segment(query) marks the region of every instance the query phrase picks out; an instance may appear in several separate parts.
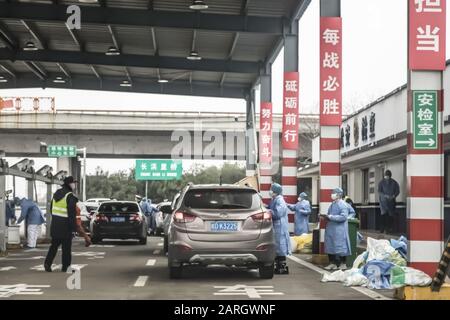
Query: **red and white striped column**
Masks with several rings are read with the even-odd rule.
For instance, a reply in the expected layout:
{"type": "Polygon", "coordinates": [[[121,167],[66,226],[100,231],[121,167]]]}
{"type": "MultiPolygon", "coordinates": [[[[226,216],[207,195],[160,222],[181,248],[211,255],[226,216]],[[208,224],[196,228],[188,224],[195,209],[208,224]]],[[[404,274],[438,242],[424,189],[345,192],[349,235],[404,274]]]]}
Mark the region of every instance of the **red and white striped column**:
{"type": "Polygon", "coordinates": [[[272,102],[263,101],[261,102],[260,117],[259,154],[260,164],[260,192],[262,197],[265,204],[269,204],[271,199],[269,192],[272,182],[272,135],[273,125],[272,102]]]}
{"type": "Polygon", "coordinates": [[[437,270],[439,261],[443,251],[444,237],[444,188],[443,121],[443,71],[446,67],[445,39],[446,33],[446,1],[422,1],[408,0],[408,48],[409,52],[408,59],[409,70],[408,83],[408,140],[407,173],[408,180],[407,209],[409,246],[408,251],[408,262],[411,267],[419,269],[432,276],[437,270]]]}
{"type": "MultiPolygon", "coordinates": [[[[298,137],[299,119],[298,113],[299,81],[299,76],[298,72],[285,72],[284,77],[284,82],[283,87],[284,91],[283,100],[284,101],[283,112],[282,143],[282,166],[281,171],[282,175],[281,179],[281,183],[283,187],[283,195],[286,202],[290,204],[295,204],[298,198],[297,191],[297,173],[298,171],[297,164],[299,141],[298,137]]],[[[289,222],[289,231],[294,233],[294,227],[295,213],[290,211],[288,216],[289,222]]]]}
{"type": "MultiPolygon", "coordinates": [[[[340,151],[340,128],[342,121],[342,20],[340,17],[340,1],[323,1],[321,3],[320,36],[320,151],[320,177],[319,210],[319,214],[327,214],[329,206],[331,205],[331,193],[334,188],[341,186],[340,151]]],[[[320,254],[325,253],[324,249],[324,237],[326,225],[326,219],[320,218],[320,254]]]]}
{"type": "MultiPolygon", "coordinates": [[[[327,214],[329,206],[331,205],[331,194],[333,189],[341,185],[340,158],[340,126],[321,126],[320,149],[320,177],[319,214],[327,214]]],[[[326,219],[320,219],[320,253],[324,253],[324,239],[326,223],[326,219]]]]}

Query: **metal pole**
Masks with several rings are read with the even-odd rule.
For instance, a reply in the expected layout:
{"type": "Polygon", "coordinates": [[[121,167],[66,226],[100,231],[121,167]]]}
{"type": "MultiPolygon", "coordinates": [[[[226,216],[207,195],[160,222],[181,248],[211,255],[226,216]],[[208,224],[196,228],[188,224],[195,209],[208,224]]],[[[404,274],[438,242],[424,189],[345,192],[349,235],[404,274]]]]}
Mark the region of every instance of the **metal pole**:
{"type": "Polygon", "coordinates": [[[86,157],[87,149],[85,146],[83,149],[83,201],[86,201],[86,185],[87,183],[86,178],[87,180],[86,173],[86,157]]]}
{"type": "Polygon", "coordinates": [[[52,184],[48,183],[47,184],[47,195],[46,200],[47,198],[46,205],[46,239],[49,240],[50,240],[51,236],[50,235],[51,217],[52,219],[51,211],[52,191],[52,184]]]}
{"type": "Polygon", "coordinates": [[[145,197],[148,198],[148,181],[146,181],[145,184],[145,197]]]}
{"type": "Polygon", "coordinates": [[[5,193],[6,183],[6,178],[4,174],[0,175],[0,252],[2,253],[6,253],[7,232],[6,221],[6,203],[5,199],[6,199],[5,193]]]}

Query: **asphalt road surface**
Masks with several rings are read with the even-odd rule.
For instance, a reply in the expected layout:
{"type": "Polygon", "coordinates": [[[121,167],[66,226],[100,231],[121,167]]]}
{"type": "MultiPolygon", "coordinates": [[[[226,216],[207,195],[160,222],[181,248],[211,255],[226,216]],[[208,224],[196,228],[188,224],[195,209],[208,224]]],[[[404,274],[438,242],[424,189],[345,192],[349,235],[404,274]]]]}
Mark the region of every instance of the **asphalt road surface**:
{"type": "Polygon", "coordinates": [[[55,260],[54,268],[58,269],[49,274],[43,270],[43,262],[49,245],[41,244],[37,249],[25,250],[11,250],[7,258],[0,258],[0,300],[15,299],[109,299],[117,300],[132,299],[186,299],[191,300],[202,299],[253,300],[268,299],[272,300],[327,299],[362,300],[392,298],[388,295],[362,288],[348,288],[339,283],[321,283],[321,270],[305,261],[304,256],[293,256],[288,260],[290,275],[276,275],[270,280],[260,280],[257,271],[216,266],[206,268],[194,267],[183,269],[183,279],[175,280],[170,279],[167,264],[167,258],[162,251],[163,239],[158,237],[149,237],[148,245],[140,245],[135,241],[105,241],[98,245],[86,248],[81,240],[74,240],[72,262],[80,271],[73,274],[60,272],[61,257],[59,252],[55,260]]]}

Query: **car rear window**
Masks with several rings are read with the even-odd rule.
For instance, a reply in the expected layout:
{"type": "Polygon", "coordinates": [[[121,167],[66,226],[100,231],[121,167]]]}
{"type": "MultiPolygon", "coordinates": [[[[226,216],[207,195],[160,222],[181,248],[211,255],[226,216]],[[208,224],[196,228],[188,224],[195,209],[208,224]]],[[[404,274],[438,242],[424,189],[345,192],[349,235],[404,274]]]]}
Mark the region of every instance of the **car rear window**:
{"type": "Polygon", "coordinates": [[[160,207],[159,210],[164,213],[166,214],[168,213],[172,213],[172,209],[171,205],[164,205],[160,207]]]}
{"type": "Polygon", "coordinates": [[[185,206],[193,209],[253,209],[255,210],[261,208],[261,200],[258,194],[254,190],[236,189],[195,189],[187,192],[185,196],[184,203],[185,206]]]}
{"type": "Polygon", "coordinates": [[[135,213],[139,212],[139,209],[137,204],[133,203],[106,203],[108,204],[103,204],[99,206],[98,212],[103,213],[135,213]]]}

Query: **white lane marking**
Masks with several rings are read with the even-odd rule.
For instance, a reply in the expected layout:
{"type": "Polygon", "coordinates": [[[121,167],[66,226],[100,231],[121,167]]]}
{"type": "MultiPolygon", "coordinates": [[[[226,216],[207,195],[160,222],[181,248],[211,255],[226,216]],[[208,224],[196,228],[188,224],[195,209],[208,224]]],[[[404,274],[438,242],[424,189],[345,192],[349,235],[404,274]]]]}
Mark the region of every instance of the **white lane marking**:
{"type": "Polygon", "coordinates": [[[46,257],[42,256],[35,256],[37,257],[23,258],[12,258],[14,259],[8,258],[0,258],[0,261],[6,261],[4,260],[11,261],[17,261],[30,260],[34,260],[43,259],[46,257]]]}
{"type": "Polygon", "coordinates": [[[221,296],[238,296],[245,295],[249,297],[254,299],[259,298],[263,295],[285,295],[281,292],[275,292],[273,286],[249,286],[241,284],[236,285],[228,286],[214,286],[215,289],[222,289],[218,291],[220,292],[215,292],[214,295],[221,296]]]}
{"type": "MultiPolygon", "coordinates": [[[[31,267],[30,270],[43,271],[45,271],[45,269],[43,265],[36,265],[38,266],[31,267]]],[[[70,266],[74,269],[81,269],[88,265],[86,264],[73,264],[70,266]]],[[[60,264],[54,264],[53,263],[52,268],[53,271],[60,270],[62,269],[62,265],[60,264]]]]}
{"type": "Polygon", "coordinates": [[[115,247],[115,245],[90,245],[90,248],[111,248],[115,247]]]}
{"type": "Polygon", "coordinates": [[[49,250],[47,249],[41,249],[34,248],[30,249],[27,249],[22,252],[26,252],[24,253],[32,252],[45,252],[49,250]]]}
{"type": "Polygon", "coordinates": [[[148,279],[148,276],[139,276],[134,284],[135,287],[141,287],[145,286],[146,283],[148,279]]]}
{"type": "Polygon", "coordinates": [[[159,255],[161,251],[159,250],[154,250],[153,253],[155,255],[159,255]]]}
{"type": "Polygon", "coordinates": [[[156,262],[156,260],[154,259],[149,259],[146,264],[146,266],[154,266],[156,262]]]}
{"type": "MultiPolygon", "coordinates": [[[[394,300],[371,290],[367,288],[361,287],[349,287],[373,299],[378,300],[394,300]]],[[[294,256],[288,256],[287,258],[310,269],[319,273],[323,275],[324,274],[330,274],[329,272],[322,269],[308,262],[298,258],[294,256]]]]}
{"type": "Polygon", "coordinates": [[[13,270],[18,268],[11,266],[9,266],[7,267],[0,268],[0,271],[8,271],[13,270]]]}
{"type": "Polygon", "coordinates": [[[14,295],[42,295],[43,293],[40,288],[50,288],[50,285],[35,285],[19,284],[16,284],[12,285],[0,285],[0,298],[8,298],[14,295]]]}

